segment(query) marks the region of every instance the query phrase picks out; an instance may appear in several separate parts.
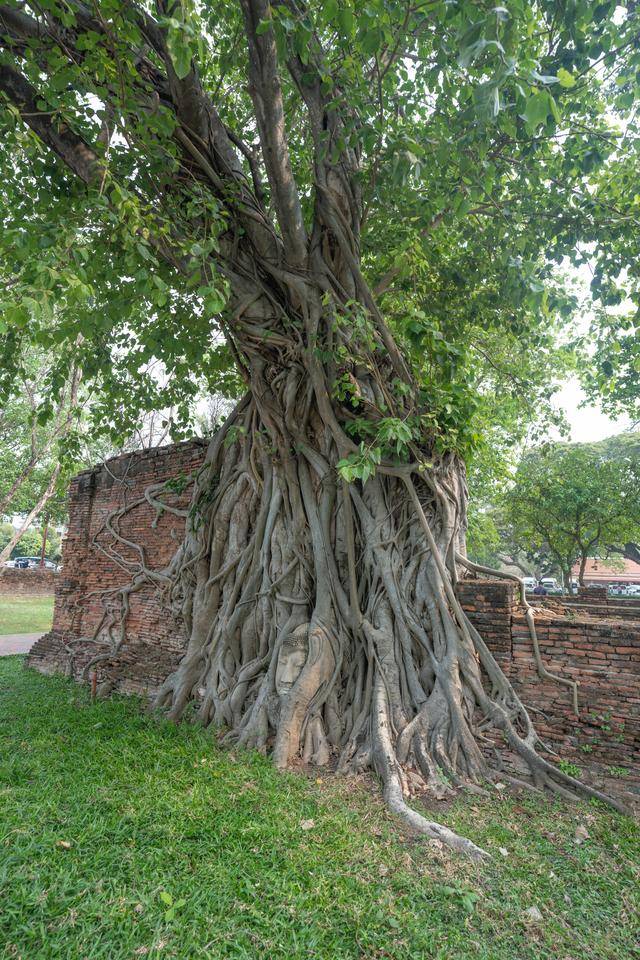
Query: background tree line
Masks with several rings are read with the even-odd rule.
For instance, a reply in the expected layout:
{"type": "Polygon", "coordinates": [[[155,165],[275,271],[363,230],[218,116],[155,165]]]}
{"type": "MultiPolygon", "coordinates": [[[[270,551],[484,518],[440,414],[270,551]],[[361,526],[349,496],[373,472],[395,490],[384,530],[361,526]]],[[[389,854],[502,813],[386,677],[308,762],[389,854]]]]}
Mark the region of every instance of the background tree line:
{"type": "Polygon", "coordinates": [[[640,433],[626,433],[592,444],[549,443],[528,449],[521,458],[511,478],[503,477],[503,482],[478,497],[470,517],[469,554],[478,562],[515,567],[524,575],[539,577],[551,573],[558,574],[566,585],[570,582],[573,565],[578,564],[578,580],[582,585],[588,557],[608,558],[613,564],[622,557],[639,562],[640,520],[640,433]]]}

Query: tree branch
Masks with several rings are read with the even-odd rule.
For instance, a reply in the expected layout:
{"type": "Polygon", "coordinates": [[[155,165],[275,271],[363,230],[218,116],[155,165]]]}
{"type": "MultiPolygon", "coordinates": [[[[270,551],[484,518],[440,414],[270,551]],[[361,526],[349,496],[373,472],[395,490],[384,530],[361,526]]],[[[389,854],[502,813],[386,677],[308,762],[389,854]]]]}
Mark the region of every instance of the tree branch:
{"type": "Polygon", "coordinates": [[[0,577],[5,568],[4,566],[13,549],[34,520],[53,496],[55,489],[57,480],[61,470],[61,464],[57,463],[54,468],[49,480],[48,484],[38,501],[21,525],[16,531],[10,540],[0,553],[0,577]]]}
{"type": "MultiPolygon", "coordinates": [[[[175,70],[166,42],[166,29],[161,27],[144,11],[137,9],[137,19],[144,36],[162,59],[166,69],[170,93],[177,117],[183,125],[203,139],[207,139],[209,131],[209,123],[206,96],[202,88],[195,66],[192,61],[189,73],[183,78],[179,78],[175,70]]],[[[158,11],[163,18],[169,15],[166,3],[162,0],[157,0],[158,11]]]]}
{"type": "Polygon", "coordinates": [[[256,117],[267,173],[284,242],[287,259],[293,264],[301,265],[306,258],[307,240],[298,191],[292,171],[286,134],[282,92],[278,71],[277,52],[274,33],[272,27],[259,35],[257,31],[260,22],[270,18],[269,7],[266,0],[240,0],[245,22],[248,43],[250,92],[256,113],[256,117]]]}
{"type": "Polygon", "coordinates": [[[71,130],[63,121],[57,121],[49,114],[43,114],[37,106],[38,92],[18,71],[6,64],[0,64],[0,90],[18,110],[22,118],[44,143],[57,154],[72,171],[87,185],[97,180],[100,172],[100,161],[97,155],[85,141],[71,130]]]}

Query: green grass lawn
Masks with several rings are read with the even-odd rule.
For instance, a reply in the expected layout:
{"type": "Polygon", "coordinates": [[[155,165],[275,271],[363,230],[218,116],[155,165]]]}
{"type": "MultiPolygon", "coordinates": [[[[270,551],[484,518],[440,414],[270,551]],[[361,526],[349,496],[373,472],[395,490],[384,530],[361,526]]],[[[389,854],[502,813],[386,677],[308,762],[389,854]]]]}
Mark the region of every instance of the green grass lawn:
{"type": "Polygon", "coordinates": [[[8,634],[44,632],[51,628],[53,613],[53,596],[46,596],[9,598],[2,596],[0,600],[0,636],[8,634]]]}
{"type": "Polygon", "coordinates": [[[490,801],[461,799],[438,815],[494,854],[490,864],[478,866],[452,856],[426,840],[406,837],[365,782],[280,774],[258,754],[220,749],[212,733],[187,725],[176,727],[145,715],[135,699],[90,703],[86,691],[61,678],[47,678],[23,669],[20,657],[0,658],[0,957],[28,960],[111,960],[215,958],[253,960],[424,958],[493,960],[638,958],[639,830],[631,821],[594,804],[575,807],[502,796],[490,801]],[[587,824],[590,838],[577,846],[573,835],[578,824],[587,824]],[[542,912],[542,923],[529,923],[525,912],[534,905],[542,912]]]}

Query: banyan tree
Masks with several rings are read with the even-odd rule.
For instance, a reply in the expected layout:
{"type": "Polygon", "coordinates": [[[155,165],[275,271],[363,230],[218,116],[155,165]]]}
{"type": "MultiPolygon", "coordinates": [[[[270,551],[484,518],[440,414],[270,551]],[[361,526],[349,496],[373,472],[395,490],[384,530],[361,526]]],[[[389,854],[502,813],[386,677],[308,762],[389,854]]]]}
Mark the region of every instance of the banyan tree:
{"type": "Polygon", "coordinates": [[[91,0],[6,0],[0,7],[0,106],[4,124],[3,263],[9,277],[4,338],[6,354],[28,336],[82,359],[85,381],[104,391],[105,419],[144,363],[157,356],[179,390],[202,371],[232,380],[240,399],[213,439],[195,485],[183,542],[165,571],[142,570],[130,587],[150,578],[189,635],[185,657],[157,694],[156,705],[177,721],[194,705],[200,722],[223,728],[229,741],[270,753],[280,768],[296,762],[378,773],[390,808],[418,830],[475,856],[482,851],[407,805],[409,785],[440,794],[455,786],[479,788],[496,779],[496,754],[505,749],[519,760],[521,781],[565,795],[594,794],[545,758],[528,712],[456,599],[456,583],[466,569],[467,484],[464,462],[478,441],[478,406],[508,390],[511,404],[544,403],[540,375],[550,355],[546,332],[574,306],[552,271],[551,260],[578,259],[580,242],[603,260],[600,279],[618,262],[612,252],[627,228],[613,185],[622,156],[600,105],[611,72],[620,72],[619,98],[635,46],[632,4],[622,17],[589,3],[485,3],[396,0],[219,0],[91,0]]]}

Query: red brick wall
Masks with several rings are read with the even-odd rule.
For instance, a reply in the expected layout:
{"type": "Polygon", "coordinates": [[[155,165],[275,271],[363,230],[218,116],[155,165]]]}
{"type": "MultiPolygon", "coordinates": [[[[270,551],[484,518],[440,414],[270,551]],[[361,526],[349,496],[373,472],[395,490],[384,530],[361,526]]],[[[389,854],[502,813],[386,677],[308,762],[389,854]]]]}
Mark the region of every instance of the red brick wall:
{"type": "Polygon", "coordinates": [[[53,594],[58,574],[52,569],[29,568],[25,569],[3,568],[0,574],[0,596],[10,597],[35,596],[49,596],[53,594]]]}
{"type": "Polygon", "coordinates": [[[491,651],[502,666],[511,661],[512,653],[512,642],[511,629],[512,619],[518,608],[517,593],[512,583],[501,580],[483,580],[469,579],[459,581],[456,590],[459,600],[478,631],[490,647],[491,651]]]}
{"type": "Polygon", "coordinates": [[[512,627],[513,655],[510,673],[515,686],[529,705],[541,711],[536,717],[537,728],[545,740],[564,753],[571,752],[603,758],[623,766],[630,762],[640,764],[640,623],[623,621],[563,618],[536,619],[536,627],[542,659],[548,670],[579,682],[579,723],[571,710],[570,691],[559,684],[538,677],[525,618],[520,614],[514,618],[512,627]]]}
{"type": "Polygon", "coordinates": [[[635,621],[614,618],[615,608],[596,603],[572,608],[572,616],[563,617],[546,608],[536,618],[536,629],[543,663],[549,671],[579,682],[579,718],[573,713],[571,692],[566,686],[538,677],[531,638],[525,617],[517,601],[517,586],[505,581],[464,580],[458,585],[457,592],[466,611],[507,674],[525,705],[533,710],[534,722],[544,741],[561,753],[586,760],[589,756],[621,766],[640,764],[640,611],[635,621]],[[607,620],[597,617],[604,609],[607,620]]]}
{"type": "MultiPolygon", "coordinates": [[[[112,538],[104,528],[105,520],[116,509],[131,507],[118,523],[119,535],[142,546],[146,565],[152,569],[162,569],[170,560],[182,539],[184,520],[166,511],[157,518],[155,510],[142,499],[147,486],[177,477],[192,477],[202,463],[206,452],[206,442],[190,442],[123,455],[74,478],[68,492],[69,526],[62,552],[62,569],[56,587],[53,629],[32,648],[28,663],[45,673],[67,672],[69,657],[62,642],[92,637],[104,613],[103,592],[130,583],[132,564],[140,560],[137,552],[112,538]]],[[[112,677],[123,692],[152,693],[179,660],[185,641],[181,625],[168,619],[156,588],[148,586],[132,595],[127,625],[127,642],[115,661],[101,665],[100,675],[112,677]]],[[[79,676],[88,659],[107,648],[93,643],[71,643],[74,650],[74,675],[79,676]]],[[[188,507],[192,486],[190,482],[182,494],[162,493],[162,499],[173,506],[188,507]]]]}
{"type": "Polygon", "coordinates": [[[575,612],[577,616],[584,615],[604,619],[619,619],[640,620],[640,598],[608,597],[605,590],[604,596],[598,595],[594,598],[580,596],[576,597],[564,597],[536,598],[536,602],[552,607],[558,600],[566,607],[575,612]]]}
{"type": "MultiPolygon", "coordinates": [[[[640,761],[640,611],[637,621],[613,619],[613,610],[600,599],[587,610],[607,611],[607,621],[586,616],[584,608],[574,607],[575,616],[564,617],[547,608],[537,619],[542,656],[548,669],[579,681],[580,719],[572,714],[570,691],[564,686],[538,678],[531,643],[513,582],[471,579],[459,582],[457,592],[470,617],[509,676],[525,704],[534,709],[534,718],[545,739],[563,753],[601,756],[622,766],[640,761]]],[[[130,576],[109,553],[110,538],[100,533],[107,515],[116,508],[136,503],[149,484],[195,472],[204,459],[206,445],[196,441],[120,457],[75,478],[69,490],[70,526],[63,547],[63,569],[57,581],[53,631],[36,644],[28,663],[45,673],[65,672],[69,658],[62,641],[91,637],[103,613],[99,591],[127,584],[130,576]]],[[[149,586],[133,597],[127,625],[127,641],[115,661],[100,665],[99,675],[111,677],[122,691],[151,694],[178,662],[186,641],[181,626],[168,618],[156,591],[149,586]]],[[[120,534],[143,545],[148,566],[161,569],[169,560],[182,538],[183,520],[165,512],[153,528],[154,512],[146,501],[130,510],[120,521],[120,534]]],[[[87,661],[102,649],[85,641],[76,645],[74,674],[78,677],[87,661]]],[[[168,500],[182,506],[189,502],[190,488],[168,500]]],[[[135,551],[115,545],[126,560],[136,560],[135,551]]]]}

